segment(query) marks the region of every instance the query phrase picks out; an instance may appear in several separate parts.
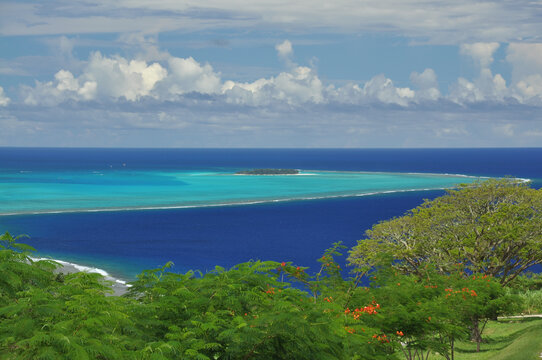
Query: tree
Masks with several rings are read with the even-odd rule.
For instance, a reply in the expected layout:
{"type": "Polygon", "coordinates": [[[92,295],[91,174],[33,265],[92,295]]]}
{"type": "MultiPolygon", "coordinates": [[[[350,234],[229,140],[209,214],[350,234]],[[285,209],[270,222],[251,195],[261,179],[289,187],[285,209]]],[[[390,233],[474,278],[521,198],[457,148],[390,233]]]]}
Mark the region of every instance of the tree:
{"type": "Polygon", "coordinates": [[[478,273],[499,278],[501,283],[505,285],[531,266],[542,263],[542,190],[533,189],[523,182],[512,179],[492,179],[487,181],[461,185],[456,189],[447,191],[447,195],[431,200],[427,200],[420,206],[407,212],[404,216],[379,223],[365,233],[367,238],[359,241],[350,253],[349,260],[359,271],[378,264],[378,259],[382,253],[390,254],[395,260],[394,267],[404,273],[419,273],[423,265],[429,263],[436,264],[440,273],[448,273],[460,263],[468,273],[478,273]]]}

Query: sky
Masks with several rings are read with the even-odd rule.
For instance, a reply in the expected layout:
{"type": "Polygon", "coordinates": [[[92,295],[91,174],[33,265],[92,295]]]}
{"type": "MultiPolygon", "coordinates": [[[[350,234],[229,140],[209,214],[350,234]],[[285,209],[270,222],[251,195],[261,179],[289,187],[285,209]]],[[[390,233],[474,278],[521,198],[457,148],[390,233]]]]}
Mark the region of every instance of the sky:
{"type": "Polygon", "coordinates": [[[228,0],[115,0],[52,0],[46,1],[0,0],[0,146],[75,147],[260,147],[342,148],[483,147],[542,147],[542,0],[333,0],[228,0]]]}

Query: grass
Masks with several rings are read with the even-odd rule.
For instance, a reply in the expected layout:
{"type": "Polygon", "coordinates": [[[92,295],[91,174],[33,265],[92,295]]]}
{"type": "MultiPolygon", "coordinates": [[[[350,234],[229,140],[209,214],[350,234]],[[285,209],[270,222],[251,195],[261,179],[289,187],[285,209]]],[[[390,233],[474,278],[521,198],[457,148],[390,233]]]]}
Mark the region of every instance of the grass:
{"type": "Polygon", "coordinates": [[[528,314],[538,314],[542,313],[542,290],[526,290],[526,291],[519,294],[519,295],[523,302],[523,313],[528,314]]]}
{"type": "MultiPolygon", "coordinates": [[[[505,319],[488,323],[483,335],[485,342],[481,344],[481,348],[480,352],[476,353],[476,344],[472,342],[458,342],[456,345],[455,360],[532,360],[540,360],[542,352],[542,318],[525,318],[521,319],[505,319]]],[[[444,358],[433,354],[430,359],[435,360],[444,358]]]]}

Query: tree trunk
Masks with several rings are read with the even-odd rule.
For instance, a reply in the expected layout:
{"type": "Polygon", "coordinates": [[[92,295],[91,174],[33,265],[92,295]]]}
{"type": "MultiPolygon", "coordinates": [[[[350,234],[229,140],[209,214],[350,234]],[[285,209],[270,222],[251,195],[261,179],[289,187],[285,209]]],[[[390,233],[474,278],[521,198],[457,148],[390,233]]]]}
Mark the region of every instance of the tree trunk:
{"type": "Polygon", "coordinates": [[[481,351],[480,350],[480,344],[482,340],[481,332],[479,327],[479,323],[478,319],[472,319],[471,334],[471,341],[475,341],[477,344],[477,352],[481,351]]]}

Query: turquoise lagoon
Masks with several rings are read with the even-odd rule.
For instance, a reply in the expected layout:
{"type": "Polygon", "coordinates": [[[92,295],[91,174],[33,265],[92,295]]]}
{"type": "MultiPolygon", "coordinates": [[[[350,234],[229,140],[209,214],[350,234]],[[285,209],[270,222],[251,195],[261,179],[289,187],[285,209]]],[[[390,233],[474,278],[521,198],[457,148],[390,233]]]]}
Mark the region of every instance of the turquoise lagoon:
{"type": "Polygon", "coordinates": [[[294,200],[370,195],[385,193],[449,188],[459,183],[471,183],[479,178],[470,176],[441,174],[365,172],[302,170],[299,175],[234,175],[235,169],[224,171],[133,170],[127,169],[113,169],[100,171],[82,170],[58,171],[7,171],[0,173],[0,215],[100,211],[107,211],[215,206],[294,200]]]}

